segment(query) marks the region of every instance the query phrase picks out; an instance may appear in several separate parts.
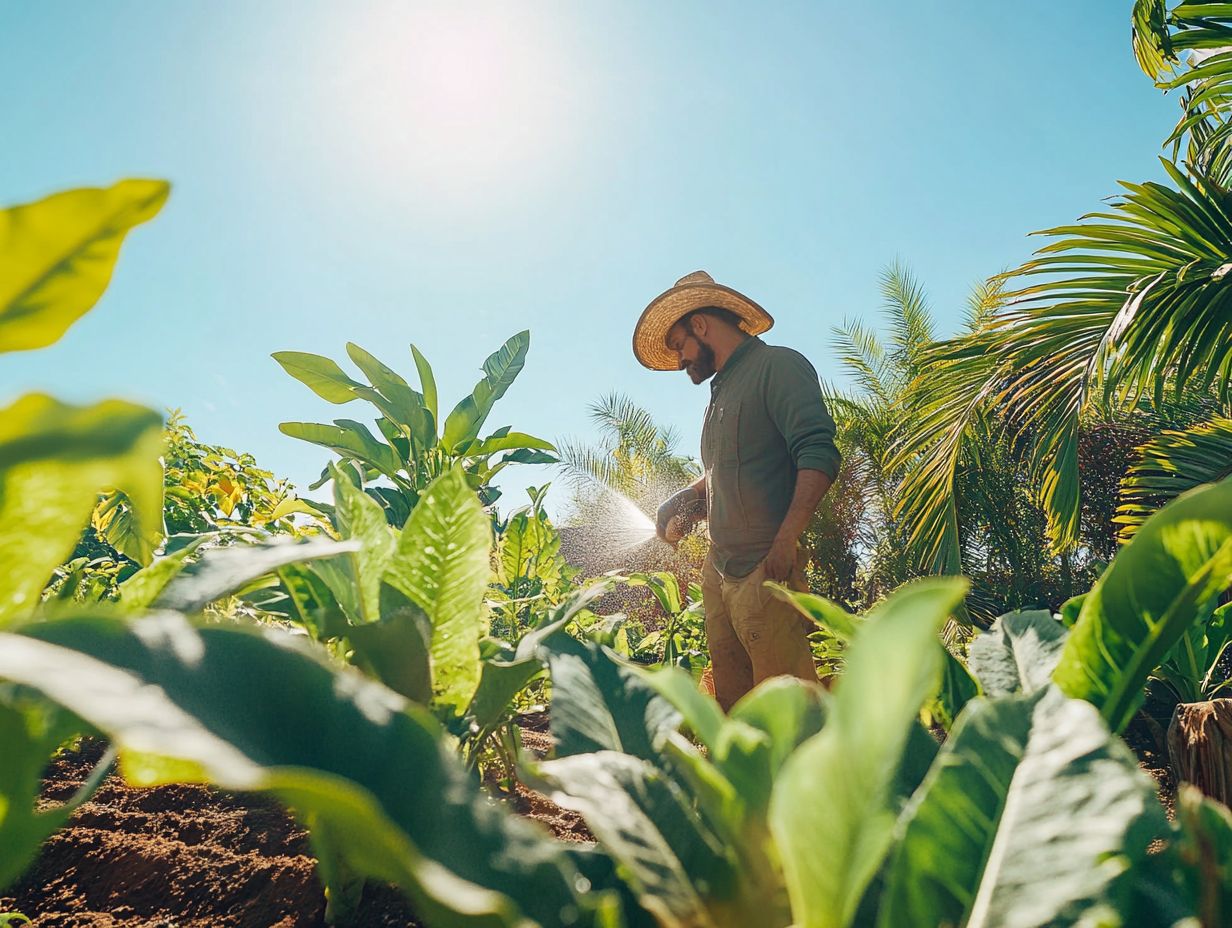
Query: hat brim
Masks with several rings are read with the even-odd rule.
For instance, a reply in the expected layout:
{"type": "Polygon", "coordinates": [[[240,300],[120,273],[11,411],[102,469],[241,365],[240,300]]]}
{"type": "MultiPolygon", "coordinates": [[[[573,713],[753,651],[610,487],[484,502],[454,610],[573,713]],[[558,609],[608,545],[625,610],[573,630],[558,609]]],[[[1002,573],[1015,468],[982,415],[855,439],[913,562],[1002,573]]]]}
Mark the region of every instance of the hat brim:
{"type": "Polygon", "coordinates": [[[640,316],[633,333],[633,351],[639,363],[652,370],[667,371],[680,370],[677,355],[667,347],[666,336],[673,325],[688,313],[700,308],[712,306],[728,309],[740,317],[743,329],[751,335],[758,335],[770,329],[774,322],[773,317],[755,302],[737,291],[717,283],[691,283],[671,288],[652,300],[640,316]]]}

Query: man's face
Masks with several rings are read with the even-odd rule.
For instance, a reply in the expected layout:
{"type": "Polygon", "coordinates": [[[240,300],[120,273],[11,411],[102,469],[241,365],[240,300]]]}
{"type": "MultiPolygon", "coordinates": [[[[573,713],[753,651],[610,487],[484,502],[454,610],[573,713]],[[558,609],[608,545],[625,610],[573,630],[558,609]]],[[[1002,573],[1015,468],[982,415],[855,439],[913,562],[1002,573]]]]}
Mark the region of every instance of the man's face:
{"type": "Polygon", "coordinates": [[[705,340],[705,335],[697,333],[693,326],[678,323],[670,329],[666,340],[668,348],[677,354],[680,368],[686,370],[695,384],[700,384],[715,374],[715,354],[712,347],[705,340]]]}

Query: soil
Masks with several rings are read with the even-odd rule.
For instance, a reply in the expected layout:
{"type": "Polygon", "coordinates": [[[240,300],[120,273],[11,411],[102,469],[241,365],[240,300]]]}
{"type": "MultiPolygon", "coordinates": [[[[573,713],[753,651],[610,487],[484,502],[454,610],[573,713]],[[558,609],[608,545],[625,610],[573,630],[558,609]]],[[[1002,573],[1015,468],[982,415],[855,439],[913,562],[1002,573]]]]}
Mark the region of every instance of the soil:
{"type": "Polygon", "coordinates": [[[1174,706],[1172,702],[1152,688],[1148,688],[1145,703],[1123,732],[1123,738],[1137,757],[1141,768],[1153,777],[1157,784],[1158,796],[1170,820],[1174,820],[1178,784],[1168,756],[1166,741],[1166,733],[1174,706]]]}
{"type": "MultiPolygon", "coordinates": [[[[306,832],[277,802],[258,796],[239,796],[204,787],[179,785],[144,789],[131,788],[113,773],[74,815],[67,826],[51,837],[22,881],[0,899],[0,912],[20,911],[38,928],[314,928],[325,925],[325,900],[306,832]]],[[[41,804],[55,804],[70,798],[106,750],[103,742],[86,739],[78,749],[62,753],[46,770],[41,804]]],[[[513,809],[545,824],[558,838],[574,841],[593,840],[580,818],[519,784],[504,799],[513,809]]],[[[367,928],[411,928],[418,925],[405,899],[392,887],[371,885],[366,888],[356,923],[367,928]]],[[[550,749],[545,720],[531,718],[521,734],[523,746],[540,757],[550,749]]]]}

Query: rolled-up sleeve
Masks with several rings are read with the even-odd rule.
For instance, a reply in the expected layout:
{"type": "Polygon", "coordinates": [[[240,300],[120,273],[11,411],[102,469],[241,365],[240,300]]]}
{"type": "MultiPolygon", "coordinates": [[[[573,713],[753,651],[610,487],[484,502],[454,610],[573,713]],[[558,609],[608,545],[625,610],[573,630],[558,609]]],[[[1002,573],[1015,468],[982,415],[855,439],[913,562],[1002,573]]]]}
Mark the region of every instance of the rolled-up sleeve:
{"type": "Polygon", "coordinates": [[[798,469],[818,470],[835,480],[841,464],[841,456],[834,440],[836,427],[823,399],[817,372],[805,357],[794,350],[779,348],[767,374],[766,403],[769,416],[785,440],[790,454],[798,469]]]}

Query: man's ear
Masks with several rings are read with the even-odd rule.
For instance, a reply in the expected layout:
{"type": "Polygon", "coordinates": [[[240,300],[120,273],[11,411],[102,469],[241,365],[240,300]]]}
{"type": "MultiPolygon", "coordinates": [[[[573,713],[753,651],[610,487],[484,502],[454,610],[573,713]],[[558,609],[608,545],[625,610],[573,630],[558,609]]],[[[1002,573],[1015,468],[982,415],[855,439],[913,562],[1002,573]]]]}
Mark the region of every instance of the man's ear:
{"type": "Polygon", "coordinates": [[[688,323],[691,331],[695,336],[702,336],[706,334],[708,327],[708,318],[705,314],[697,313],[690,318],[688,323]]]}

